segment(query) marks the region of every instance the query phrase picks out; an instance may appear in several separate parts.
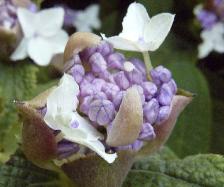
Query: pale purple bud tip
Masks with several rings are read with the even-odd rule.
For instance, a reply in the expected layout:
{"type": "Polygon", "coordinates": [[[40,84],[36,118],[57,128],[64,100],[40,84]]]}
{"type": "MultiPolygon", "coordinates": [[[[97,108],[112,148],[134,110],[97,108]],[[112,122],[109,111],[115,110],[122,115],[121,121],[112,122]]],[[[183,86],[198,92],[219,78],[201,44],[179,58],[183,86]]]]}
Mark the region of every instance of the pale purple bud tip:
{"type": "Polygon", "coordinates": [[[133,58],[128,61],[132,62],[133,65],[142,73],[145,78],[146,75],[146,68],[144,62],[141,61],[141,60],[134,58],[133,58]]]}
{"type": "Polygon", "coordinates": [[[171,72],[166,68],[162,66],[159,66],[154,69],[152,70],[151,71],[150,73],[154,83],[157,85],[161,85],[162,83],[166,83],[170,81],[172,76],[171,72]]]}
{"type": "Polygon", "coordinates": [[[153,124],[154,124],[157,118],[159,110],[159,105],[158,101],[154,98],[153,99],[146,103],[143,108],[144,116],[145,119],[148,123],[153,124]]]}
{"type": "Polygon", "coordinates": [[[93,96],[87,96],[83,98],[80,105],[80,111],[85,114],[88,115],[90,103],[93,101],[93,96]]]}
{"type": "Polygon", "coordinates": [[[127,77],[130,83],[135,84],[141,84],[143,81],[143,76],[141,72],[137,70],[137,69],[136,67],[133,71],[129,72],[126,71],[125,74],[127,77]]]}
{"type": "Polygon", "coordinates": [[[122,70],[123,68],[123,64],[125,60],[124,54],[123,56],[121,53],[114,52],[116,53],[114,53],[110,54],[107,59],[108,67],[109,69],[113,69],[111,68],[122,70]]]}
{"type": "Polygon", "coordinates": [[[88,62],[90,57],[96,52],[97,48],[95,47],[89,47],[91,48],[87,48],[80,52],[79,54],[82,62],[88,62]]]}
{"type": "Polygon", "coordinates": [[[177,91],[177,87],[176,82],[172,79],[170,79],[172,80],[167,83],[172,91],[173,94],[175,95],[177,91]]]}
{"type": "MultiPolygon", "coordinates": [[[[73,24],[75,19],[77,15],[77,11],[73,10],[68,7],[64,5],[64,6],[62,5],[64,9],[65,14],[64,17],[64,26],[68,27],[72,27],[74,26],[73,24]]],[[[60,7],[62,6],[60,5],[59,5],[60,7]]]]}
{"type": "Polygon", "coordinates": [[[97,45],[97,50],[96,51],[100,53],[105,57],[112,53],[113,52],[113,48],[112,45],[107,42],[102,42],[98,47],[97,45]]]}
{"type": "Polygon", "coordinates": [[[95,77],[92,73],[88,72],[87,74],[86,72],[84,79],[88,81],[90,84],[95,78],[95,77]]]}
{"type": "Polygon", "coordinates": [[[77,64],[75,65],[71,68],[71,71],[74,78],[77,83],[81,83],[81,81],[82,81],[85,74],[85,72],[84,68],[81,64],[77,64]]]}
{"type": "Polygon", "coordinates": [[[91,82],[93,86],[94,85],[96,89],[96,90],[101,91],[102,89],[102,88],[106,82],[102,79],[97,78],[95,79],[91,82]]]}
{"type": "Polygon", "coordinates": [[[125,91],[120,91],[119,93],[115,95],[113,99],[113,103],[115,107],[115,108],[118,112],[121,103],[124,95],[125,93],[125,91]]]}
{"type": "Polygon", "coordinates": [[[141,133],[140,131],[139,138],[137,139],[144,141],[149,141],[155,138],[156,136],[155,131],[154,133],[154,129],[150,123],[144,123],[142,126],[141,133]]]}
{"type": "Polygon", "coordinates": [[[170,106],[164,106],[160,107],[158,115],[156,122],[156,124],[159,124],[163,122],[168,119],[170,112],[171,108],[170,110],[170,106]]]}
{"type": "Polygon", "coordinates": [[[145,103],[145,97],[143,88],[139,85],[135,85],[135,86],[137,89],[141,99],[142,105],[145,103]]]}
{"type": "Polygon", "coordinates": [[[150,82],[143,82],[142,85],[143,91],[144,89],[144,94],[147,102],[148,101],[157,93],[157,87],[154,83],[150,82]]]}
{"type": "Polygon", "coordinates": [[[125,90],[130,86],[129,81],[125,75],[126,74],[122,71],[119,72],[118,72],[114,75],[114,79],[117,84],[121,89],[125,90]]]}
{"type": "Polygon", "coordinates": [[[93,86],[92,84],[87,82],[87,83],[82,81],[81,85],[80,86],[80,96],[84,97],[89,95],[93,95],[96,91],[95,86],[94,88],[94,84],[93,86]]]}
{"type": "Polygon", "coordinates": [[[124,146],[120,146],[115,149],[117,150],[128,150],[139,151],[142,147],[144,145],[143,141],[137,140],[132,144],[124,146]]]}
{"type": "Polygon", "coordinates": [[[114,96],[120,91],[119,87],[115,84],[111,83],[107,83],[103,85],[102,90],[106,95],[107,95],[108,99],[113,100],[114,96]]]}
{"type": "Polygon", "coordinates": [[[105,71],[107,68],[107,64],[103,57],[100,53],[97,52],[95,53],[89,58],[89,62],[91,63],[92,69],[93,72],[98,73],[105,71]]]}
{"type": "Polygon", "coordinates": [[[35,13],[35,11],[36,13],[38,9],[35,3],[31,3],[28,7],[28,8],[30,11],[35,13]]]}
{"type": "Polygon", "coordinates": [[[71,155],[76,153],[80,150],[79,145],[65,140],[62,140],[62,141],[58,143],[57,150],[57,154],[59,159],[61,159],[71,156],[71,155]]]}
{"type": "Polygon", "coordinates": [[[160,92],[158,96],[158,99],[160,104],[165,106],[169,106],[171,103],[173,96],[172,90],[171,89],[169,85],[165,83],[166,84],[163,84],[160,90],[160,92]]]}
{"type": "Polygon", "coordinates": [[[90,106],[88,114],[90,120],[96,122],[100,125],[109,125],[109,123],[113,120],[115,115],[115,111],[113,103],[111,101],[103,99],[104,100],[100,99],[93,101],[90,105],[90,106]]]}

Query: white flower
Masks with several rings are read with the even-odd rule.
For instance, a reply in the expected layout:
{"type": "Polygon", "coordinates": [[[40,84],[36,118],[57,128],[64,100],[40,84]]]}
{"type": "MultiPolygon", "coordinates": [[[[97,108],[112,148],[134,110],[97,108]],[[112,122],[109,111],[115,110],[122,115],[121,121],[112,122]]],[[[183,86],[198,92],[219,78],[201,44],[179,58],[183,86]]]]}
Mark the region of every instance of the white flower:
{"type": "Polygon", "coordinates": [[[210,52],[215,51],[219,53],[224,53],[224,24],[222,23],[216,23],[211,29],[202,31],[201,36],[201,37],[203,41],[199,46],[199,52],[198,56],[199,58],[203,58],[207,56],[210,52]]]}
{"type": "Polygon", "coordinates": [[[99,29],[101,27],[101,23],[99,17],[99,5],[95,4],[88,6],[85,10],[81,11],[77,11],[77,14],[73,23],[74,27],[76,27],[77,31],[81,31],[90,32],[93,30],[91,29],[99,29]]]}
{"type": "Polygon", "coordinates": [[[62,29],[64,14],[64,10],[61,8],[52,8],[41,11],[37,13],[34,13],[26,9],[22,8],[18,8],[18,13],[17,11],[19,21],[23,31],[24,37],[17,48],[11,56],[11,60],[21,60],[29,56],[36,63],[43,66],[49,64],[51,59],[55,54],[62,53],[64,50],[68,37],[67,33],[62,29]]]}
{"type": "Polygon", "coordinates": [[[122,23],[123,29],[121,33],[117,36],[106,38],[104,34],[102,34],[102,37],[109,42],[112,43],[115,48],[124,50],[145,52],[148,51],[154,51],[159,48],[159,47],[165,39],[171,28],[172,24],[174,20],[174,15],[167,13],[162,13],[155,16],[150,19],[150,18],[144,6],[138,3],[133,3],[129,5],[126,16],[124,18],[122,23]]]}
{"type": "Polygon", "coordinates": [[[62,133],[65,139],[85,146],[89,148],[94,151],[109,163],[112,163],[116,159],[117,155],[116,153],[112,154],[105,153],[105,146],[99,141],[104,138],[102,134],[97,131],[90,123],[89,121],[80,115],[78,113],[76,110],[78,105],[78,101],[77,96],[79,93],[79,86],[75,81],[73,77],[65,73],[62,78],[58,87],[51,93],[47,99],[47,112],[45,116],[44,115],[44,120],[49,127],[55,130],[60,130],[62,133]],[[74,127],[71,125],[75,122],[79,127],[74,127]]]}

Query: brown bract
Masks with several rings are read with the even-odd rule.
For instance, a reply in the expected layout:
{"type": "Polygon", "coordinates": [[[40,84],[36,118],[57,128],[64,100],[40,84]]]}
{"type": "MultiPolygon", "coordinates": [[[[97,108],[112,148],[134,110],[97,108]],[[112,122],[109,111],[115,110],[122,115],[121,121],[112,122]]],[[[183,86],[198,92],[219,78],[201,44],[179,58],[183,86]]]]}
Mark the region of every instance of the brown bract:
{"type": "Polygon", "coordinates": [[[90,47],[97,45],[100,43],[101,39],[99,36],[92,33],[84,32],[77,32],[70,36],[70,37],[65,48],[64,55],[64,63],[65,63],[74,55],[78,53],[84,49],[90,47]]]}
{"type": "Polygon", "coordinates": [[[125,95],[120,106],[120,108],[113,122],[112,123],[112,127],[108,132],[108,136],[106,141],[107,145],[114,147],[127,145],[131,144],[138,138],[143,122],[143,112],[141,100],[140,96],[136,87],[132,87],[127,90],[125,95]]]}
{"type": "Polygon", "coordinates": [[[107,162],[97,155],[89,155],[84,158],[76,160],[75,161],[68,164],[63,164],[62,168],[67,175],[74,181],[77,186],[78,187],[119,187],[121,186],[129,171],[133,163],[135,155],[135,153],[128,151],[121,151],[119,152],[118,153],[118,158],[112,164],[108,164],[107,162]]]}
{"type": "Polygon", "coordinates": [[[55,138],[55,136],[52,129],[49,128],[45,123],[41,115],[33,108],[26,103],[17,103],[17,106],[23,118],[22,139],[22,149],[25,154],[27,158],[39,166],[44,167],[45,167],[46,163],[51,160],[55,158],[56,158],[57,150],[57,144],[55,138]]]}

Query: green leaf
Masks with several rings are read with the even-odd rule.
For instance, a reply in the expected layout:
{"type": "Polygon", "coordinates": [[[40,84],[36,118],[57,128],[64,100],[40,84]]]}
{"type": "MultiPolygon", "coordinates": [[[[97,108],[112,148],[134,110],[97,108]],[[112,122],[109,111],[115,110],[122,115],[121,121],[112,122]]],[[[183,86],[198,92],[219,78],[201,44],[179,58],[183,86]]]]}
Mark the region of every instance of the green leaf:
{"type": "Polygon", "coordinates": [[[5,161],[10,154],[14,152],[17,147],[17,143],[20,135],[21,123],[17,115],[16,107],[12,100],[23,100],[31,98],[34,90],[36,89],[36,74],[38,69],[35,65],[21,62],[20,63],[14,64],[0,63],[0,106],[1,110],[0,115],[0,162],[5,161]]]}
{"type": "Polygon", "coordinates": [[[220,187],[224,186],[224,157],[219,155],[211,154],[199,154],[201,155],[189,156],[184,159],[170,159],[166,160],[162,159],[157,155],[152,156],[138,162],[134,164],[133,168],[129,174],[123,186],[124,187],[155,187],[159,186],[164,187],[173,187],[177,186],[186,187],[203,187],[207,186],[212,187],[220,187]]]}
{"type": "Polygon", "coordinates": [[[25,156],[23,155],[21,151],[17,151],[6,164],[1,166],[0,169],[0,187],[32,187],[36,186],[41,187],[41,186],[52,187],[60,187],[61,185],[60,177],[58,173],[51,171],[39,168],[32,164],[30,161],[26,160],[25,156]]]}
{"type": "Polygon", "coordinates": [[[152,54],[152,61],[154,66],[161,64],[165,66],[170,69],[176,82],[178,87],[187,90],[196,94],[196,96],[191,103],[180,116],[177,121],[177,123],[171,136],[168,142],[168,146],[180,157],[182,157],[193,154],[204,153],[208,153],[210,148],[211,140],[212,113],[212,107],[210,94],[208,84],[204,76],[196,66],[196,53],[189,50],[183,51],[178,45],[178,41],[171,35],[161,48],[159,50],[152,54]]]}

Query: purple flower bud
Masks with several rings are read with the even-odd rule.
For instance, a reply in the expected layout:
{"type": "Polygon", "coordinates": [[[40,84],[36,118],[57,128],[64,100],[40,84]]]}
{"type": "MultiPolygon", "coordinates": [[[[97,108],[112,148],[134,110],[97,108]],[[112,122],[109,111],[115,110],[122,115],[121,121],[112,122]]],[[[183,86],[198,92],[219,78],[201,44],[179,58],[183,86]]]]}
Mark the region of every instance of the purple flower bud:
{"type": "Polygon", "coordinates": [[[109,125],[109,123],[113,120],[115,115],[115,111],[113,103],[111,101],[103,99],[96,99],[98,100],[94,100],[90,105],[89,111],[88,114],[90,120],[96,122],[100,125],[109,125]]]}
{"type": "Polygon", "coordinates": [[[142,85],[142,89],[143,87],[145,97],[147,101],[151,99],[157,92],[157,88],[155,84],[151,82],[143,82],[142,85]]]}
{"type": "Polygon", "coordinates": [[[120,146],[115,149],[117,150],[128,150],[139,151],[143,146],[144,145],[142,141],[138,140],[137,140],[132,144],[124,146],[120,146]]]}
{"type": "Polygon", "coordinates": [[[65,14],[64,17],[64,26],[67,27],[73,27],[73,24],[75,19],[77,15],[77,11],[73,10],[66,6],[65,5],[59,5],[60,7],[62,6],[64,9],[65,14]]]}
{"type": "Polygon", "coordinates": [[[98,73],[105,71],[107,68],[107,64],[103,57],[100,53],[97,52],[95,53],[89,58],[89,62],[91,63],[92,69],[93,72],[98,73]]]}
{"type": "Polygon", "coordinates": [[[85,83],[85,85],[82,81],[82,84],[80,86],[80,96],[84,97],[87,96],[93,95],[96,91],[95,87],[90,83],[85,83]]]}
{"type": "Polygon", "coordinates": [[[212,27],[217,21],[217,16],[213,12],[205,10],[201,10],[196,16],[197,16],[197,18],[201,24],[201,25],[204,29],[208,29],[212,28],[212,27]]]}
{"type": "Polygon", "coordinates": [[[83,98],[80,105],[80,111],[85,114],[88,115],[90,103],[93,101],[93,96],[87,96],[83,98]]]}
{"type": "Polygon", "coordinates": [[[115,85],[114,77],[113,76],[109,71],[105,70],[106,71],[101,72],[98,74],[99,78],[104,79],[106,81],[111,82],[109,83],[114,83],[115,85]]]}
{"type": "Polygon", "coordinates": [[[97,48],[95,47],[91,47],[87,48],[80,52],[79,54],[82,62],[89,62],[89,58],[96,52],[97,48]]]}
{"type": "Polygon", "coordinates": [[[158,115],[156,122],[156,124],[159,124],[163,122],[168,119],[170,112],[171,109],[170,106],[163,106],[161,107],[160,107],[158,115]]]}
{"type": "Polygon", "coordinates": [[[102,90],[106,95],[107,95],[108,99],[112,100],[116,94],[120,91],[119,87],[115,84],[111,83],[107,83],[103,85],[102,90]]]}
{"type": "Polygon", "coordinates": [[[174,80],[172,79],[166,84],[168,84],[173,94],[175,95],[177,91],[177,86],[174,80]]]}
{"type": "Polygon", "coordinates": [[[154,83],[157,85],[161,85],[162,83],[166,83],[170,81],[172,76],[171,72],[166,68],[163,67],[163,66],[159,66],[154,69],[152,70],[151,71],[150,73],[154,83]]]}
{"type": "Polygon", "coordinates": [[[86,80],[90,83],[95,79],[95,77],[92,73],[88,72],[88,74],[87,72],[84,78],[86,80]]]}
{"type": "Polygon", "coordinates": [[[149,141],[155,138],[156,136],[155,131],[154,133],[154,129],[150,123],[144,123],[142,126],[141,133],[140,131],[139,138],[137,139],[144,141],[149,141]]]}
{"type": "Polygon", "coordinates": [[[159,105],[158,101],[154,98],[153,99],[146,103],[143,108],[144,116],[144,118],[147,120],[145,121],[151,124],[154,124],[157,118],[159,110],[159,105]]]}
{"type": "Polygon", "coordinates": [[[134,58],[133,58],[128,61],[132,62],[135,67],[142,73],[145,78],[146,75],[146,68],[144,62],[141,61],[141,60],[134,58]]]}
{"type": "Polygon", "coordinates": [[[123,68],[123,64],[125,60],[124,54],[123,56],[121,53],[114,52],[116,53],[114,53],[110,54],[107,59],[107,63],[109,64],[107,64],[109,69],[113,69],[111,68],[122,70],[123,68]]]}
{"type": "Polygon", "coordinates": [[[133,71],[129,72],[126,71],[125,74],[132,85],[133,84],[141,84],[143,81],[143,77],[142,73],[135,68],[133,71]]]}
{"type": "Polygon", "coordinates": [[[119,91],[121,92],[117,92],[119,93],[115,95],[113,99],[113,103],[115,107],[116,110],[118,111],[123,98],[123,97],[125,93],[125,91],[119,91]]]}
{"type": "Polygon", "coordinates": [[[134,85],[137,89],[141,98],[142,106],[145,102],[145,97],[143,88],[139,85],[134,85]]]}
{"type": "Polygon", "coordinates": [[[93,86],[94,85],[96,89],[96,90],[101,91],[103,86],[106,82],[102,79],[97,78],[95,79],[91,82],[93,86]]]}
{"type": "Polygon", "coordinates": [[[105,57],[112,53],[113,52],[113,48],[112,45],[107,42],[102,42],[98,47],[97,45],[97,50],[95,50],[105,57]]]}
{"type": "Polygon", "coordinates": [[[73,66],[70,71],[72,72],[72,75],[77,83],[80,83],[82,81],[85,74],[85,72],[84,68],[81,64],[77,64],[73,66]]]}
{"type": "Polygon", "coordinates": [[[76,153],[80,150],[79,145],[65,140],[62,140],[62,141],[58,143],[57,150],[58,158],[61,159],[71,156],[71,155],[76,153]]]}
{"type": "Polygon", "coordinates": [[[129,88],[130,85],[128,80],[127,77],[126,77],[124,72],[123,71],[119,71],[121,72],[117,72],[114,76],[114,79],[117,84],[121,89],[126,90],[128,88],[129,88]]]}
{"type": "Polygon", "coordinates": [[[159,103],[162,105],[169,106],[171,103],[173,96],[172,90],[171,90],[170,86],[166,83],[164,84],[163,84],[160,90],[158,97],[159,103]]]}

